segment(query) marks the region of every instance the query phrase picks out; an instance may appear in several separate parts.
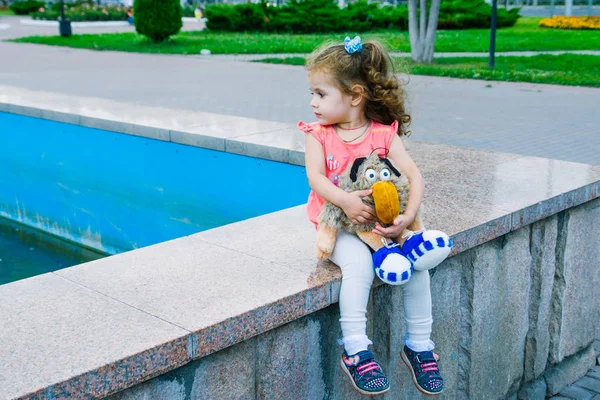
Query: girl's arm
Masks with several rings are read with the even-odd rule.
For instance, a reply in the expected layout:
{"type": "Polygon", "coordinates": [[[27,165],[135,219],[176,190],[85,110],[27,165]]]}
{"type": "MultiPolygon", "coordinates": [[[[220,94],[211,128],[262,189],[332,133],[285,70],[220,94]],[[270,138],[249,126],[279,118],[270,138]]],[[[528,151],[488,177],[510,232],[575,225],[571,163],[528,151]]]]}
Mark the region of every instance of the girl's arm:
{"type": "Polygon", "coordinates": [[[408,179],[410,183],[410,193],[406,209],[400,216],[396,218],[393,225],[384,228],[378,222],[373,232],[385,237],[392,238],[398,237],[415,219],[423,198],[424,184],[420,171],[412,159],[407,152],[401,140],[398,136],[394,136],[390,148],[388,156],[399,169],[408,179]]]}
{"type": "Polygon", "coordinates": [[[410,193],[406,210],[402,213],[410,220],[408,224],[412,223],[417,214],[423,199],[424,187],[424,181],[418,168],[406,150],[401,140],[398,136],[394,136],[390,148],[388,156],[394,163],[406,176],[410,183],[410,193]]]}
{"type": "Polygon", "coordinates": [[[312,135],[306,134],[305,167],[310,187],[320,196],[326,200],[341,208],[354,224],[361,223],[365,223],[374,218],[374,210],[362,202],[362,197],[371,194],[371,190],[348,192],[341,189],[335,185],[327,178],[326,173],[323,147],[312,135]]]}

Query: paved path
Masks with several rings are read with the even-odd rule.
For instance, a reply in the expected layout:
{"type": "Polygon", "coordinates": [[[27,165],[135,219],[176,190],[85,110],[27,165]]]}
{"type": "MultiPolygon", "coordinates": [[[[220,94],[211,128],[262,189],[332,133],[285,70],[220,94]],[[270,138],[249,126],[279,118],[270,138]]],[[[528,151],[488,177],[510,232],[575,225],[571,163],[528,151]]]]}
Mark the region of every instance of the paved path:
{"type": "MultiPolygon", "coordinates": [[[[24,44],[0,42],[0,52],[3,60],[0,64],[0,83],[40,90],[106,98],[136,103],[189,109],[291,123],[301,120],[310,121],[314,119],[309,106],[309,92],[303,67],[221,61],[208,57],[169,56],[112,52],[99,52],[24,44]]],[[[417,76],[411,76],[408,86],[409,108],[413,118],[413,138],[417,140],[596,164],[600,165],[600,89],[520,83],[492,82],[417,76]]]]}
{"type": "Polygon", "coordinates": [[[594,342],[597,358],[597,365],[593,368],[581,379],[566,387],[557,395],[551,398],[550,400],[600,400],[600,338],[594,342]]]}
{"type": "MultiPolygon", "coordinates": [[[[0,16],[0,40],[11,38],[39,35],[58,35],[58,27],[31,26],[21,24],[21,20],[27,18],[22,16],[0,16]]],[[[72,29],[74,34],[95,33],[106,33],[129,32],[135,32],[134,26],[123,26],[121,27],[96,27],[92,28],[88,27],[84,28],[74,27],[72,29]]],[[[204,28],[204,22],[189,22],[185,21],[182,30],[186,31],[191,30],[200,30],[204,28]]]]}
{"type": "MultiPolygon", "coordinates": [[[[523,16],[534,17],[547,17],[552,15],[552,10],[550,6],[525,6],[521,8],[519,14],[523,16]]],[[[586,5],[582,5],[574,6],[572,10],[572,16],[587,16],[589,15],[600,16],[600,8],[597,4],[597,0],[593,2],[597,5],[592,7],[591,14],[589,8],[586,3],[586,5]]],[[[563,16],[565,9],[564,4],[555,6],[553,15],[558,16],[556,15],[563,16]]]]}
{"type": "MultiPolygon", "coordinates": [[[[248,61],[259,60],[267,58],[278,58],[301,57],[306,57],[308,54],[296,53],[280,53],[276,54],[240,54],[236,55],[226,54],[218,54],[209,56],[213,59],[229,61],[248,61]]],[[[566,51],[548,51],[496,52],[496,57],[511,56],[515,56],[528,57],[545,54],[555,55],[566,54],[579,54],[600,56],[600,50],[568,50],[566,51]]],[[[438,52],[434,54],[434,58],[455,57],[488,57],[490,52],[438,52]]],[[[397,57],[409,57],[412,55],[407,52],[391,52],[390,55],[397,57]]],[[[195,57],[207,57],[199,55],[195,57]]]]}

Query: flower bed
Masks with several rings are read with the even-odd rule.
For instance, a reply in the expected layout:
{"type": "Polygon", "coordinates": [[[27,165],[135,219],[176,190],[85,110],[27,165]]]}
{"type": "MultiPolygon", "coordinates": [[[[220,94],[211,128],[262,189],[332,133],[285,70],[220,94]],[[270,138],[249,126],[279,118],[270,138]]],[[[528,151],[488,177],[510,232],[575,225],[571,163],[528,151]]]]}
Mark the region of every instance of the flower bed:
{"type": "Polygon", "coordinates": [[[557,16],[550,18],[544,18],[540,20],[539,25],[541,27],[547,28],[562,29],[587,30],[596,30],[600,29],[600,17],[594,17],[590,16],[586,17],[569,17],[557,16]]]}
{"type": "MultiPolygon", "coordinates": [[[[65,8],[65,17],[73,22],[88,21],[126,21],[128,16],[126,7],[116,6],[99,6],[87,4],[81,4],[83,5],[65,8]]],[[[31,14],[32,18],[38,20],[58,20],[60,13],[56,6],[51,8],[41,8],[37,11],[31,14]]]]}

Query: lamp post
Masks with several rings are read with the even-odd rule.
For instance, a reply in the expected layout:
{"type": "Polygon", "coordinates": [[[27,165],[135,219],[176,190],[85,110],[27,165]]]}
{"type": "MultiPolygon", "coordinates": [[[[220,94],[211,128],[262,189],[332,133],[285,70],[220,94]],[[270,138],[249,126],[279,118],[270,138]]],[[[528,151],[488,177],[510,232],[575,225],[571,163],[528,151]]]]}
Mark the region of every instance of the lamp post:
{"type": "Polygon", "coordinates": [[[489,69],[493,71],[495,64],[495,52],[496,30],[496,24],[497,4],[497,0],[493,0],[492,3],[491,27],[490,38],[490,48],[489,65],[489,69]]]}
{"type": "Polygon", "coordinates": [[[59,31],[60,36],[64,37],[68,37],[72,35],[72,31],[71,24],[70,20],[66,20],[65,18],[64,11],[64,0],[61,0],[60,5],[59,31]]]}

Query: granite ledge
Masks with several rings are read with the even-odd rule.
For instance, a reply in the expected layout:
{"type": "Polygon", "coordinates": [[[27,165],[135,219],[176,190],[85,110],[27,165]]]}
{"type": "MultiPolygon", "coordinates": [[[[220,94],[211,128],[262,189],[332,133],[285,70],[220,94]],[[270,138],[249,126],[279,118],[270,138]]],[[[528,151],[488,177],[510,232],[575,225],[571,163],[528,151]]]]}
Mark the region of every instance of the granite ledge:
{"type": "MultiPolygon", "coordinates": [[[[132,362],[137,375],[119,381],[123,365],[132,365],[127,358],[86,370],[51,385],[27,398],[49,398],[72,394],[82,397],[89,395],[92,386],[94,396],[104,396],[160,374],[338,302],[340,270],[330,263],[317,263],[314,258],[314,230],[306,220],[304,207],[300,206],[168,242],[59,271],[55,274],[190,332],[176,348],[186,348],[184,357],[164,357],[171,344],[164,343],[139,352],[141,359],[132,362]],[[194,307],[184,307],[180,315],[170,314],[168,308],[180,306],[182,295],[197,302],[203,298],[193,288],[182,293],[175,280],[168,288],[170,295],[160,300],[169,304],[159,309],[151,300],[158,293],[165,293],[165,283],[157,273],[168,265],[184,283],[192,279],[191,271],[199,266],[188,260],[186,266],[181,265],[187,254],[198,254],[198,247],[218,255],[217,259],[234,259],[244,261],[238,265],[251,266],[262,283],[273,279],[264,267],[285,269],[289,286],[267,298],[247,304],[228,315],[222,309],[211,321],[198,321],[194,307]],[[112,269],[131,274],[126,276],[106,272],[112,269]],[[106,385],[108,373],[117,384],[106,385]],[[177,254],[176,257],[160,259],[161,254],[177,254]],[[144,364],[147,359],[166,362],[144,364]],[[274,244],[265,249],[265,240],[274,244]],[[135,288],[126,293],[127,286],[135,288]],[[139,276],[146,279],[141,285],[139,276]]],[[[600,167],[445,146],[407,141],[407,147],[421,168],[428,187],[424,203],[426,211],[424,218],[427,226],[446,231],[455,241],[454,255],[541,219],[600,197],[600,167]]],[[[102,128],[169,141],[194,146],[211,148],[302,165],[303,135],[290,125],[203,113],[186,112],[112,102],[107,100],[75,98],[56,94],[45,94],[41,100],[38,92],[0,86],[0,111],[77,124],[90,123],[102,128]],[[170,117],[149,120],[140,125],[138,118],[162,113],[170,117]],[[205,118],[206,124],[198,123],[199,118],[205,118]],[[249,123],[255,128],[243,130],[249,123]]],[[[234,291],[215,280],[210,286],[223,291],[222,295],[244,299],[256,295],[252,288],[241,287],[234,291]]],[[[86,354],[67,354],[77,362],[86,354]]],[[[0,297],[5,293],[9,285],[0,286],[0,297]]],[[[263,283],[257,290],[268,290],[268,285],[263,283]]],[[[18,315],[21,310],[10,310],[12,315],[18,315]]],[[[70,305],[61,310],[68,314],[70,305]]],[[[211,267],[204,261],[203,268],[211,267]]]]}

